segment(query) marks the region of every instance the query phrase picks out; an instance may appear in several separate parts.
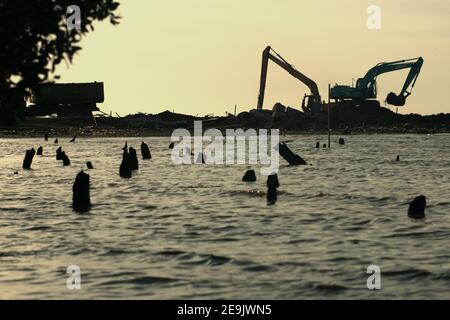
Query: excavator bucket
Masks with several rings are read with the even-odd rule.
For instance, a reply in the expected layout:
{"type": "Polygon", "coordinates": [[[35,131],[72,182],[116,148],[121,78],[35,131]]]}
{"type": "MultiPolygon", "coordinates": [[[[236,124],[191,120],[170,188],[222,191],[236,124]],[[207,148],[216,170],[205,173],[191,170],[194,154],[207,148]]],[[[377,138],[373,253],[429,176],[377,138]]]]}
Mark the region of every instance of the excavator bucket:
{"type": "Polygon", "coordinates": [[[406,102],[406,98],[403,96],[399,96],[397,95],[393,92],[392,92],[388,94],[386,100],[388,104],[396,106],[404,106],[406,102]]]}

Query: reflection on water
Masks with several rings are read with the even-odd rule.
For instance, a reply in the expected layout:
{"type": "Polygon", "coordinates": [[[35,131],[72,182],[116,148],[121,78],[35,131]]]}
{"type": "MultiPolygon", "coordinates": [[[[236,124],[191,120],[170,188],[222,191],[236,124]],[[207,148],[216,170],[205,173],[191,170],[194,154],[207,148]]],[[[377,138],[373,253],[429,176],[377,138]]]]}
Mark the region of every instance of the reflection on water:
{"type": "Polygon", "coordinates": [[[140,170],[129,180],[120,179],[118,173],[124,141],[138,149],[142,139],[126,138],[79,138],[73,145],[59,139],[72,162],[70,168],[55,160],[55,145],[42,139],[0,139],[0,298],[140,298],[159,299],[182,298],[289,298],[450,298],[450,269],[448,243],[450,232],[450,182],[450,135],[419,136],[413,135],[348,136],[346,146],[335,145],[331,150],[315,149],[316,136],[283,137],[282,140],[296,140],[288,145],[313,165],[302,167],[287,167],[283,161],[279,176],[281,186],[277,205],[266,206],[265,179],[258,174],[258,181],[252,185],[240,182],[246,166],[173,165],[170,160],[169,138],[146,138],[154,159],[140,162],[140,170]],[[75,214],[71,208],[71,188],[76,174],[89,159],[96,169],[90,171],[93,208],[88,215],[75,214]],[[415,221],[406,216],[408,201],[419,194],[426,194],[429,204],[427,219],[415,221]],[[374,292],[366,289],[367,267],[373,264],[381,266],[383,290],[374,292]],[[73,291],[66,289],[66,267],[77,264],[81,268],[82,289],[73,291]],[[25,150],[44,145],[44,157],[36,156],[30,172],[20,170],[25,150]],[[394,162],[397,155],[401,156],[402,162],[394,162]]]}

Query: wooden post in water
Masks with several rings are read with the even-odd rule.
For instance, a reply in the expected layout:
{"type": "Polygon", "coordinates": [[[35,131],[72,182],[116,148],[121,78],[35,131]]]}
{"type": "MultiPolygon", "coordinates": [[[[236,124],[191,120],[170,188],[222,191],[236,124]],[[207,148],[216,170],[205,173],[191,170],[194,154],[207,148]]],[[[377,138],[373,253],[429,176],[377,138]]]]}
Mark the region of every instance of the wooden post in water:
{"type": "Polygon", "coordinates": [[[328,108],[327,106],[328,112],[328,147],[330,150],[331,146],[330,144],[331,142],[331,125],[330,106],[330,94],[331,86],[329,83],[328,90],[328,108]]]}

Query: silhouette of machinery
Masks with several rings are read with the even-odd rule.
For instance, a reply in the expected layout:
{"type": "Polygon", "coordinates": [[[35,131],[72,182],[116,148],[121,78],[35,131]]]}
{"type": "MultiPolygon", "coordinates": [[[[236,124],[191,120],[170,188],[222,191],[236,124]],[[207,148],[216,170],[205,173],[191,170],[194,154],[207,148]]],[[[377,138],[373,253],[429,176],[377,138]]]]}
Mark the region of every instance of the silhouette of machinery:
{"type": "Polygon", "coordinates": [[[292,65],[290,64],[269,46],[263,51],[262,62],[260,86],[257,108],[258,110],[262,110],[264,102],[267,74],[269,60],[271,60],[294,77],[306,85],[310,90],[310,95],[305,94],[302,103],[302,109],[306,112],[316,112],[323,111],[323,106],[317,83],[299,71],[292,65]]]}
{"type": "Polygon", "coordinates": [[[103,82],[95,82],[93,83],[79,83],[57,84],[41,84],[36,90],[32,91],[30,100],[33,104],[28,107],[26,113],[27,116],[44,116],[56,114],[60,117],[69,117],[73,116],[93,118],[92,111],[100,111],[96,104],[104,102],[104,86],[103,82]]]}
{"type": "Polygon", "coordinates": [[[389,105],[400,106],[404,106],[406,102],[406,98],[410,95],[421,70],[424,61],[422,57],[411,59],[379,63],[368,71],[364,77],[357,80],[356,86],[340,85],[337,84],[329,89],[329,98],[334,100],[334,102],[326,103],[321,99],[317,83],[299,71],[274,50],[269,46],[263,51],[259,94],[258,99],[257,110],[262,110],[263,108],[269,59],[271,60],[294,77],[306,85],[309,89],[310,93],[304,95],[301,107],[305,113],[316,113],[325,111],[336,106],[343,105],[354,107],[358,106],[373,107],[380,107],[380,102],[376,100],[377,96],[377,76],[386,73],[409,68],[410,70],[402,89],[398,95],[391,91],[387,96],[386,101],[389,105]]]}
{"type": "Polygon", "coordinates": [[[369,99],[376,99],[377,95],[377,76],[386,73],[409,68],[410,70],[401,91],[398,95],[393,92],[391,92],[387,95],[386,102],[391,105],[398,106],[404,106],[406,102],[406,98],[410,95],[421,70],[424,61],[422,57],[418,58],[380,63],[368,70],[364,77],[358,79],[355,86],[341,85],[336,84],[330,91],[330,98],[342,103],[349,103],[355,105],[368,104],[372,104],[375,106],[380,106],[379,101],[369,99]]]}

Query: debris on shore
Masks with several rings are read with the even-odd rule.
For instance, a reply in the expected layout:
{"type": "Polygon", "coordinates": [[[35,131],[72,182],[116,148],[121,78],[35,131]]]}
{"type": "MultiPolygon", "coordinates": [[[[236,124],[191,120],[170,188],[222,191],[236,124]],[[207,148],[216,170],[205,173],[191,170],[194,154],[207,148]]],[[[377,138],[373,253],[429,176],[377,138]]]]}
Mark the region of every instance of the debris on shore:
{"type": "MultiPolygon", "coordinates": [[[[176,113],[168,111],[157,114],[148,114],[140,113],[123,117],[101,116],[96,116],[96,126],[91,123],[84,124],[68,118],[27,118],[17,127],[12,128],[0,127],[0,137],[41,137],[45,135],[64,137],[84,136],[95,137],[128,136],[132,137],[143,136],[170,136],[174,129],[182,128],[191,131],[194,126],[194,121],[202,121],[203,129],[216,128],[220,130],[241,128],[268,129],[279,129],[284,134],[300,134],[323,133],[327,132],[327,113],[308,114],[293,108],[287,107],[281,108],[278,103],[273,110],[254,110],[242,112],[237,115],[228,114],[224,116],[209,116],[201,117],[176,113]]],[[[340,134],[363,133],[406,133],[421,134],[444,133],[450,132],[450,114],[422,115],[414,114],[402,115],[383,107],[357,107],[342,106],[331,109],[332,131],[340,134]]]]}

